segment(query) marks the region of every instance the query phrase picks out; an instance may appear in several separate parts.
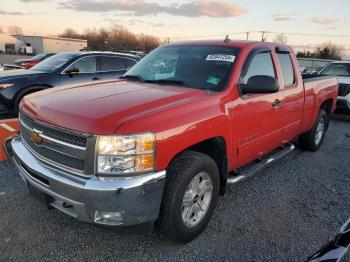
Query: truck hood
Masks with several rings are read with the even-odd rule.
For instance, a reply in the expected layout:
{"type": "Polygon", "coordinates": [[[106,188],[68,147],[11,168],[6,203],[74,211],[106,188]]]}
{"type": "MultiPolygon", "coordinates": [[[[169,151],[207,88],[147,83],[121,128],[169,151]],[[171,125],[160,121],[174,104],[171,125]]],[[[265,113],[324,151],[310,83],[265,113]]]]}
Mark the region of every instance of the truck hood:
{"type": "Polygon", "coordinates": [[[38,120],[58,126],[86,133],[95,134],[114,134],[119,127],[124,123],[136,117],[158,111],[170,106],[181,106],[182,104],[191,102],[194,98],[204,94],[204,91],[190,88],[150,84],[128,81],[108,81],[77,86],[65,86],[52,89],[49,89],[26,96],[22,101],[22,107],[24,111],[38,120]]]}

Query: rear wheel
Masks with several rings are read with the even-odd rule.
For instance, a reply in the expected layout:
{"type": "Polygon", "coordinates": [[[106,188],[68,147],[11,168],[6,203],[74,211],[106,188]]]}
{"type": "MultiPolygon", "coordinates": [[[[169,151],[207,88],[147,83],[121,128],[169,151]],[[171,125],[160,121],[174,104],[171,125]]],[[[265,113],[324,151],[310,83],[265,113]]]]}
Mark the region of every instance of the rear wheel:
{"type": "Polygon", "coordinates": [[[320,147],[324,139],[326,132],[328,128],[328,117],[327,113],[323,110],[322,109],[319,113],[314,126],[313,127],[310,131],[304,134],[299,137],[299,141],[300,145],[303,149],[308,150],[313,152],[317,151],[320,147]]]}
{"type": "Polygon", "coordinates": [[[219,172],[216,164],[214,160],[208,156],[197,152],[185,152],[176,159],[170,167],[167,175],[168,177],[164,194],[159,222],[162,232],[170,238],[177,241],[184,242],[189,242],[199,235],[206,227],[214,211],[219,194],[219,172]]]}

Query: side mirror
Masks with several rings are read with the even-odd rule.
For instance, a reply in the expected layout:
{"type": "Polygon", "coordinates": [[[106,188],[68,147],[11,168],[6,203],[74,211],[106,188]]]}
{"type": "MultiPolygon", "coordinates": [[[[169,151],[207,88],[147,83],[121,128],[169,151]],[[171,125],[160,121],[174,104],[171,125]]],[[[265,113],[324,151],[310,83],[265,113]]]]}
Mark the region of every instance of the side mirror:
{"type": "Polygon", "coordinates": [[[79,69],[75,68],[71,68],[73,69],[70,69],[64,72],[69,76],[72,77],[76,75],[79,75],[80,72],[79,69]]]}
{"type": "Polygon", "coordinates": [[[258,76],[253,76],[249,78],[247,84],[244,84],[240,85],[240,87],[242,94],[266,93],[274,93],[278,92],[279,88],[279,84],[277,80],[273,77],[265,75],[256,75],[258,76]]]}

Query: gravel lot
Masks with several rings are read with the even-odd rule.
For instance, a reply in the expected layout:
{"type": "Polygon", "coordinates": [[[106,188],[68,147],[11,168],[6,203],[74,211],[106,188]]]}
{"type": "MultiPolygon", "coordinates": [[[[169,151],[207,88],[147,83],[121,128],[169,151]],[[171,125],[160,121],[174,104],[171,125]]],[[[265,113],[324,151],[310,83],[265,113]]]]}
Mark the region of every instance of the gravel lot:
{"type": "Polygon", "coordinates": [[[106,232],[87,224],[83,224],[55,210],[49,212],[38,202],[31,198],[24,184],[10,162],[0,163],[0,261],[73,261],[125,261],[129,260],[208,261],[303,261],[337,233],[342,224],[350,217],[350,196],[349,192],[350,176],[350,121],[337,119],[332,122],[322,149],[316,153],[304,152],[298,149],[254,178],[234,187],[230,187],[226,195],[221,199],[207,230],[197,239],[186,245],[174,244],[156,233],[148,234],[128,234],[106,232]]]}

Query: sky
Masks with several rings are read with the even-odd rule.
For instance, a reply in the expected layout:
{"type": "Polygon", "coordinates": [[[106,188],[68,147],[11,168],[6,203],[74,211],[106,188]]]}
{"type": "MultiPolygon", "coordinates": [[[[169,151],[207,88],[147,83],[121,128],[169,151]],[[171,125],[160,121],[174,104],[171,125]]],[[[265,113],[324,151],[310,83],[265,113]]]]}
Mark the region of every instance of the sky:
{"type": "MultiPolygon", "coordinates": [[[[229,33],[231,39],[246,39],[246,31],[250,31],[249,39],[254,40],[262,39],[259,31],[278,32],[285,33],[289,44],[298,49],[310,49],[322,43],[330,41],[344,47],[346,58],[350,58],[350,0],[335,0],[329,1],[319,0],[181,0],[79,0],[2,0],[0,7],[0,26],[5,32],[9,26],[16,25],[22,28],[25,34],[48,35],[56,35],[68,27],[82,33],[86,28],[97,28],[104,27],[109,28],[110,24],[120,24],[125,26],[134,33],[144,33],[158,36],[163,39],[169,38],[171,42],[180,40],[222,38],[229,33]]],[[[275,37],[276,33],[266,33],[267,41],[272,41],[275,37]]]]}

